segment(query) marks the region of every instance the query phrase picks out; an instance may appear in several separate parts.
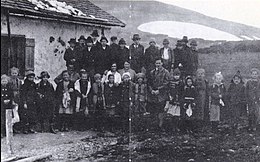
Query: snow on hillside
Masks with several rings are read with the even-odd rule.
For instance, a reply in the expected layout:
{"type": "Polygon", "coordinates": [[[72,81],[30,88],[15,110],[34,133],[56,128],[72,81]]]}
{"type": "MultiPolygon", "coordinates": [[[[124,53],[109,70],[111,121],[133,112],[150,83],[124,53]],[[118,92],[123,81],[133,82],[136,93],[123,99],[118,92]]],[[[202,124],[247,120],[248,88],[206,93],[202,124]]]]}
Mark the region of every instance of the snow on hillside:
{"type": "Polygon", "coordinates": [[[255,40],[247,36],[243,35],[241,35],[241,37],[247,40],[255,40]]]}
{"type": "Polygon", "coordinates": [[[260,40],[260,38],[255,36],[252,37],[256,40],[260,40]]]}
{"type": "Polygon", "coordinates": [[[187,23],[175,21],[153,21],[151,22],[142,24],[137,28],[141,31],[150,33],[155,34],[164,34],[174,38],[182,38],[184,34],[185,35],[186,35],[190,38],[201,38],[207,40],[218,40],[237,41],[241,41],[242,39],[234,35],[212,28],[202,25],[191,23],[187,23]]]}

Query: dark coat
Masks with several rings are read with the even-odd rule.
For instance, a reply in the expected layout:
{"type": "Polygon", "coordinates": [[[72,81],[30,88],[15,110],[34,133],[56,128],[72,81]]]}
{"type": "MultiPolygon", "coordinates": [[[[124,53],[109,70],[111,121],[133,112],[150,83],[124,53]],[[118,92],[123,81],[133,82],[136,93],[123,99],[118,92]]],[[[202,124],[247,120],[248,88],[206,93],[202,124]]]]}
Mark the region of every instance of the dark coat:
{"type": "Polygon", "coordinates": [[[13,108],[12,104],[14,97],[13,92],[10,86],[11,85],[6,84],[8,85],[4,86],[1,85],[1,109],[5,110],[6,109],[11,109],[13,108]],[[5,105],[4,100],[10,100],[8,104],[6,104],[5,105]]]}
{"type": "Polygon", "coordinates": [[[40,110],[39,114],[42,116],[46,117],[50,117],[52,116],[54,112],[55,102],[55,93],[53,85],[49,82],[44,83],[42,80],[41,82],[37,84],[38,102],[40,110]]]}
{"type": "Polygon", "coordinates": [[[150,75],[149,75],[147,80],[148,84],[148,102],[156,103],[160,102],[164,102],[164,101],[168,100],[168,95],[167,90],[168,92],[169,75],[170,75],[168,71],[164,68],[163,68],[160,70],[156,71],[155,69],[150,72],[150,75]],[[159,94],[157,95],[151,94],[152,89],[153,90],[159,90],[159,94]]]}
{"type": "Polygon", "coordinates": [[[103,74],[105,70],[109,69],[111,65],[110,59],[109,59],[111,51],[110,47],[107,44],[105,49],[101,48],[103,47],[97,49],[97,51],[95,53],[94,57],[94,61],[95,73],[98,73],[102,75],[103,74]]]}
{"type": "Polygon", "coordinates": [[[207,80],[198,80],[196,79],[194,84],[197,90],[197,115],[197,119],[205,120],[209,120],[209,84],[207,80]]]}
{"type": "Polygon", "coordinates": [[[243,83],[239,83],[237,86],[235,83],[231,83],[228,89],[227,98],[228,96],[228,103],[231,105],[241,104],[246,102],[245,93],[245,87],[243,83]]]}
{"type": "Polygon", "coordinates": [[[171,97],[170,103],[175,105],[176,104],[181,105],[183,97],[184,84],[181,80],[177,80],[173,79],[169,81],[169,91],[170,99],[171,97]]]}
{"type": "Polygon", "coordinates": [[[196,50],[191,50],[191,59],[192,69],[192,73],[195,75],[199,65],[199,60],[198,62],[199,57],[198,59],[199,55],[198,57],[198,51],[196,50]]]}
{"type": "Polygon", "coordinates": [[[123,69],[124,67],[124,63],[125,61],[129,61],[130,52],[128,48],[124,47],[123,49],[119,48],[118,51],[116,58],[117,68],[119,69],[123,69]]]}
{"type": "Polygon", "coordinates": [[[77,58],[78,60],[77,55],[75,47],[74,49],[70,48],[67,48],[64,54],[64,59],[66,62],[66,66],[70,65],[71,64],[75,66],[76,66],[77,60],[77,58]],[[72,59],[75,59],[75,61],[72,61],[72,59]]]}
{"type": "Polygon", "coordinates": [[[137,73],[142,71],[141,70],[141,69],[144,65],[144,45],[143,47],[140,43],[136,49],[134,46],[134,44],[132,44],[129,49],[130,51],[130,62],[131,68],[137,72],[137,73]]]}
{"type": "Polygon", "coordinates": [[[96,47],[92,47],[91,46],[90,51],[88,47],[86,47],[83,53],[82,60],[82,68],[89,72],[89,71],[94,70],[94,61],[95,61],[94,59],[95,53],[97,50],[97,48],[96,47]]]}
{"type": "MultiPolygon", "coordinates": [[[[58,104],[62,104],[63,95],[64,91],[64,88],[63,81],[62,81],[58,83],[56,89],[55,94],[55,98],[56,96],[57,102],[58,104]]],[[[69,82],[68,89],[73,88],[74,90],[74,82],[70,81],[69,82]]],[[[73,96],[76,96],[72,94],[74,94],[74,92],[70,93],[70,94],[73,99],[73,96]]]]}
{"type": "Polygon", "coordinates": [[[220,105],[220,99],[222,99],[225,104],[226,94],[226,86],[225,88],[224,84],[219,85],[219,86],[215,84],[213,84],[210,88],[211,104],[216,105],[220,105]],[[219,97],[219,95],[222,95],[222,97],[219,97]]]}
{"type": "Polygon", "coordinates": [[[110,64],[115,63],[117,63],[117,59],[119,46],[120,45],[114,43],[110,45],[110,48],[111,50],[109,58],[110,58],[110,64]]]}
{"type": "Polygon", "coordinates": [[[169,59],[167,60],[163,58],[164,48],[161,48],[160,51],[161,58],[163,59],[163,67],[167,69],[169,72],[171,70],[172,66],[174,63],[174,57],[173,50],[169,47],[168,49],[169,59]]]}
{"type": "Polygon", "coordinates": [[[127,82],[122,82],[119,86],[119,94],[120,102],[129,102],[133,100],[134,98],[134,83],[131,81],[127,82]]]}
{"type": "Polygon", "coordinates": [[[145,50],[144,59],[144,66],[147,71],[148,72],[149,72],[153,69],[155,68],[155,63],[156,59],[162,57],[160,56],[160,52],[158,48],[159,47],[154,46],[150,46],[145,50]]]}
{"type": "Polygon", "coordinates": [[[259,103],[260,101],[260,83],[259,79],[258,81],[249,80],[248,82],[247,80],[246,87],[246,99],[248,104],[257,103],[259,103]]]}
{"type": "Polygon", "coordinates": [[[189,48],[185,48],[187,49],[178,50],[180,49],[174,49],[174,56],[175,60],[174,61],[174,69],[179,67],[181,72],[183,76],[191,75],[193,71],[192,66],[191,56],[191,52],[189,48]],[[180,64],[182,64],[183,67],[180,68],[179,65],[180,64]]]}
{"type": "Polygon", "coordinates": [[[118,86],[117,88],[114,84],[111,88],[109,85],[109,83],[105,83],[104,87],[104,91],[105,103],[107,107],[116,106],[118,102],[118,86]]]}
{"type": "Polygon", "coordinates": [[[26,103],[28,105],[34,105],[37,101],[38,97],[37,90],[37,86],[35,82],[31,81],[30,81],[27,79],[25,79],[24,83],[21,88],[21,98],[24,105],[26,103]]]}

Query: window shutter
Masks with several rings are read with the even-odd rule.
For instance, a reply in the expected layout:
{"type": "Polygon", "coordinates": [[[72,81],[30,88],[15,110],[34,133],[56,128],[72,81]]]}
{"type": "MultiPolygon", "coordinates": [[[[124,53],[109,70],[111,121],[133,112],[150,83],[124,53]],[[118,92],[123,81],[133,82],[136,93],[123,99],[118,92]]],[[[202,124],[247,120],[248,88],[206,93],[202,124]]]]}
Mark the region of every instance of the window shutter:
{"type": "Polygon", "coordinates": [[[26,38],[25,54],[25,70],[34,70],[34,55],[35,41],[34,39],[26,38]]]}

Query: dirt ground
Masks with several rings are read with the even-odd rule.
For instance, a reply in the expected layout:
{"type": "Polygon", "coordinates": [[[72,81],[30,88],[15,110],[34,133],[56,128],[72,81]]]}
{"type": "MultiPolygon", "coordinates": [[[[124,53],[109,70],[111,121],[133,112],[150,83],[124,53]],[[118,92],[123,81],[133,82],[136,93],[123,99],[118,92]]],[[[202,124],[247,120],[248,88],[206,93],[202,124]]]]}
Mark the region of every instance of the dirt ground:
{"type": "MultiPolygon", "coordinates": [[[[135,129],[131,132],[126,134],[119,130],[112,133],[108,131],[102,132],[90,131],[92,130],[80,131],[60,132],[57,134],[44,133],[28,134],[16,134],[14,137],[14,151],[16,156],[21,157],[27,157],[35,155],[40,155],[46,153],[51,153],[52,157],[43,161],[121,161],[143,161],[161,161],[190,162],[194,161],[199,162],[208,161],[219,162],[257,162],[260,158],[260,131],[248,132],[245,127],[246,123],[240,125],[240,130],[232,130],[228,125],[224,124],[220,125],[218,133],[211,133],[209,129],[207,128],[195,134],[189,134],[175,133],[171,131],[162,132],[155,129],[154,123],[154,119],[145,119],[144,121],[134,120],[139,123],[137,124],[134,121],[132,125],[134,127],[137,125],[140,129],[135,129]]],[[[6,142],[4,137],[1,141],[1,159],[5,159],[7,157],[6,148],[6,142]]]]}

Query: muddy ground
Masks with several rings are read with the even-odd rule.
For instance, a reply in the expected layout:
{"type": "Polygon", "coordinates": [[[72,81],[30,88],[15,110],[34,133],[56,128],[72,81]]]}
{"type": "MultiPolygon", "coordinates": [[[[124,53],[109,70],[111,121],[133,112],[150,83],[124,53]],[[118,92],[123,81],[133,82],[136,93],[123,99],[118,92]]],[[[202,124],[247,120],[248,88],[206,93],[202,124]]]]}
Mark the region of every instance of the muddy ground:
{"type": "MultiPolygon", "coordinates": [[[[246,128],[246,122],[242,122],[238,130],[234,130],[224,123],[221,124],[217,133],[213,133],[207,128],[197,133],[189,134],[178,133],[167,130],[163,132],[159,130],[155,129],[155,120],[147,118],[140,120],[132,120],[132,128],[130,133],[124,133],[120,130],[99,132],[90,130],[80,131],[60,132],[57,134],[44,133],[28,134],[16,134],[14,137],[14,151],[16,156],[21,157],[27,157],[47,153],[51,153],[52,157],[43,161],[118,161],[122,162],[131,160],[132,161],[174,161],[179,162],[192,161],[201,162],[205,161],[238,162],[257,162],[260,158],[260,131],[248,132],[246,128]]],[[[1,141],[1,159],[7,158],[5,137],[1,141]]]]}

